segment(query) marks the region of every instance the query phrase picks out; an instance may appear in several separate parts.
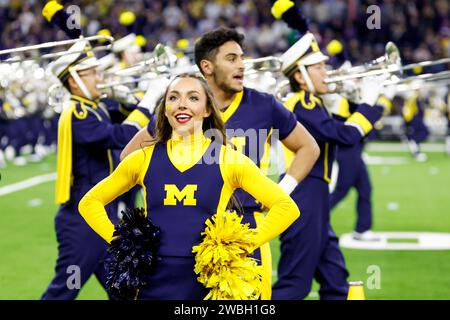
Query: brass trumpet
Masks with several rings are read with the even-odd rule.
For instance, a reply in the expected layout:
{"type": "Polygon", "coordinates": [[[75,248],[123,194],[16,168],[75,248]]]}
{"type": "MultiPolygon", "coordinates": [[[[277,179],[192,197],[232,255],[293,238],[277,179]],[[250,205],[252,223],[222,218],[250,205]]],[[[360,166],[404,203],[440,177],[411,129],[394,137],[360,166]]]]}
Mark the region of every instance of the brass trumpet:
{"type": "Polygon", "coordinates": [[[259,72],[274,72],[272,73],[280,72],[282,67],[282,61],[278,57],[272,56],[265,57],[252,59],[245,59],[244,62],[245,69],[244,74],[247,75],[253,74],[259,72]]]}
{"type": "Polygon", "coordinates": [[[327,72],[327,77],[324,82],[329,85],[331,92],[336,92],[338,93],[343,90],[342,87],[344,81],[385,74],[389,73],[390,74],[398,73],[402,71],[400,54],[396,45],[392,42],[388,42],[385,47],[385,54],[382,56],[370,62],[360,66],[356,66],[344,69],[331,70],[327,72]]]}

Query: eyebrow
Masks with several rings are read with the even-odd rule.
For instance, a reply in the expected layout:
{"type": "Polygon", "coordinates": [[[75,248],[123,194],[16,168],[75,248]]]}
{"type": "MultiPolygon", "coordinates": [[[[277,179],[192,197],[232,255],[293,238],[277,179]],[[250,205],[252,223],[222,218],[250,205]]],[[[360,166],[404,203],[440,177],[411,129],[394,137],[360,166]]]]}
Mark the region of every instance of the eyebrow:
{"type": "Polygon", "coordinates": [[[237,56],[242,57],[245,55],[242,53],[243,54],[229,53],[224,56],[226,57],[233,57],[237,56]]]}
{"type": "MultiPolygon", "coordinates": [[[[195,93],[199,94],[199,92],[195,90],[191,90],[186,93],[189,94],[195,93]]],[[[171,93],[180,94],[180,92],[176,90],[172,90],[168,92],[170,93],[169,94],[171,93]]]]}

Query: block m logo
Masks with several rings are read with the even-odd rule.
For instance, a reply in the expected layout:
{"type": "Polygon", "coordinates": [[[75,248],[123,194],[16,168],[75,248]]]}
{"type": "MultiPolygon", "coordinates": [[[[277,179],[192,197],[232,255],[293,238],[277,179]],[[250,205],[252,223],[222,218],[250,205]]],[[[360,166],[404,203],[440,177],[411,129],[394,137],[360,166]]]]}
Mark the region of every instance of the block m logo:
{"type": "Polygon", "coordinates": [[[197,189],[197,185],[189,184],[184,187],[181,192],[175,184],[165,184],[164,188],[166,192],[166,196],[164,200],[164,206],[175,206],[179,202],[183,201],[183,205],[188,206],[196,206],[195,192],[197,189]]]}

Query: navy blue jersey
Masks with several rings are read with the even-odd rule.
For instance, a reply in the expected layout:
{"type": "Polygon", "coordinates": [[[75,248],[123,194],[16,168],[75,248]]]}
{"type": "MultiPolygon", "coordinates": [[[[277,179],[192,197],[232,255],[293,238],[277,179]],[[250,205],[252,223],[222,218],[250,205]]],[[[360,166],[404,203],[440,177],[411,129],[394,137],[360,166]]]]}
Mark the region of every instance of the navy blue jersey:
{"type": "MultiPolygon", "coordinates": [[[[164,256],[193,256],[192,246],[200,243],[202,239],[201,235],[205,226],[204,222],[217,212],[224,183],[218,159],[211,164],[201,159],[194,165],[183,172],[174,166],[168,155],[168,147],[166,143],[157,143],[154,148],[148,169],[144,178],[144,184],[147,190],[145,194],[148,214],[152,221],[162,229],[159,253],[164,256]]],[[[214,157],[218,157],[221,146],[213,142],[204,154],[210,154],[214,157]]]]}

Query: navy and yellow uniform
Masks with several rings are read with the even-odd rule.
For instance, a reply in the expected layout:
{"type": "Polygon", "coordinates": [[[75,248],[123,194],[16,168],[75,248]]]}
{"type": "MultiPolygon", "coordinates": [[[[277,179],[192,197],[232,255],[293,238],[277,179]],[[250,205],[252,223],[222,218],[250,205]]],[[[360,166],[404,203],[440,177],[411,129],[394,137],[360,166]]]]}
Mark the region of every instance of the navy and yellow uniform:
{"type": "MultiPolygon", "coordinates": [[[[113,150],[124,147],[139,129],[148,124],[149,117],[139,110],[133,111],[123,124],[112,124],[108,112],[101,104],[76,96],[72,95],[69,105],[61,114],[58,126],[58,142],[56,196],[56,202],[61,205],[55,218],[55,226],[59,248],[59,254],[55,270],[56,274],[41,299],[72,299],[77,296],[79,289],[70,289],[67,284],[68,278],[72,275],[69,266],[78,266],[80,271],[80,286],[84,284],[92,274],[96,275],[101,284],[105,286],[106,277],[104,271],[102,261],[106,253],[106,246],[100,237],[93,232],[78,213],[78,204],[84,194],[97,183],[110,174],[114,168],[113,150]]],[[[113,221],[117,221],[117,206],[113,203],[107,207],[108,214],[113,221]]]]}
{"type": "MultiPolygon", "coordinates": [[[[283,140],[293,131],[297,124],[294,114],[285,108],[272,95],[248,88],[244,88],[244,90],[236,94],[235,98],[225,111],[221,112],[222,118],[225,124],[228,138],[238,150],[250,158],[263,172],[267,172],[269,161],[270,140],[277,135],[279,140],[283,140]]],[[[256,227],[259,220],[263,218],[262,209],[262,205],[255,200],[250,194],[242,190],[236,190],[234,195],[240,208],[235,208],[237,212],[244,213],[243,223],[249,223],[252,228],[256,227]]],[[[270,294],[272,269],[272,261],[269,244],[267,244],[260,249],[254,251],[254,257],[263,265],[266,275],[264,279],[264,286],[269,294],[263,296],[264,300],[270,298],[270,294]]],[[[148,130],[151,136],[153,132],[152,126],[148,126],[148,130]]]]}
{"type": "Polygon", "coordinates": [[[403,117],[406,125],[406,135],[409,141],[413,141],[418,144],[424,141],[429,136],[429,131],[424,122],[424,105],[423,101],[419,98],[419,94],[417,93],[406,99],[405,98],[404,104],[402,110],[403,117]]]}
{"type": "MultiPolygon", "coordinates": [[[[372,204],[371,199],[372,189],[369,175],[367,167],[362,157],[362,153],[367,139],[363,139],[352,145],[338,145],[336,159],[339,170],[335,188],[330,197],[330,210],[332,210],[340,201],[346,197],[351,188],[355,188],[357,192],[357,206],[356,204],[357,215],[355,231],[361,233],[370,230],[372,226],[372,204]]],[[[344,121],[350,117],[358,106],[343,98],[336,118],[344,121]]],[[[386,97],[381,97],[385,103],[390,104],[386,97]]],[[[391,109],[387,105],[385,109],[391,109]]]]}
{"type": "Polygon", "coordinates": [[[202,240],[201,234],[205,226],[205,221],[217,212],[226,210],[229,201],[235,189],[240,188],[244,189],[270,209],[267,215],[257,227],[256,240],[257,246],[263,245],[283,231],[300,215],[294,203],[277,184],[265,177],[252,161],[230,147],[225,147],[202,136],[186,140],[176,136],[165,143],[161,142],[134,152],[125,158],[114,172],[88,192],[79,204],[80,213],[97,233],[108,242],[112,240],[114,226],[103,207],[137,184],[142,186],[145,196],[145,209],[150,219],[161,228],[161,236],[158,261],[154,272],[150,277],[148,287],[144,287],[139,294],[139,299],[203,299],[208,292],[196,279],[192,247],[199,244],[202,240]]]}
{"type": "Polygon", "coordinates": [[[298,91],[284,104],[288,109],[293,111],[297,118],[316,140],[321,150],[320,156],[313,168],[308,175],[296,188],[291,194],[292,199],[296,202],[302,214],[302,219],[297,220],[280,236],[281,244],[281,253],[278,268],[278,279],[273,288],[273,299],[304,299],[310,291],[313,277],[319,282],[320,286],[319,294],[321,299],[346,299],[348,290],[347,278],[348,274],[343,256],[338,245],[338,240],[330,224],[329,185],[336,146],[349,146],[359,143],[362,137],[372,129],[374,123],[381,117],[382,107],[371,107],[365,104],[359,105],[355,112],[344,122],[334,119],[325,108],[319,98],[306,91],[298,91]]]}

